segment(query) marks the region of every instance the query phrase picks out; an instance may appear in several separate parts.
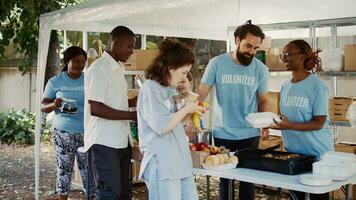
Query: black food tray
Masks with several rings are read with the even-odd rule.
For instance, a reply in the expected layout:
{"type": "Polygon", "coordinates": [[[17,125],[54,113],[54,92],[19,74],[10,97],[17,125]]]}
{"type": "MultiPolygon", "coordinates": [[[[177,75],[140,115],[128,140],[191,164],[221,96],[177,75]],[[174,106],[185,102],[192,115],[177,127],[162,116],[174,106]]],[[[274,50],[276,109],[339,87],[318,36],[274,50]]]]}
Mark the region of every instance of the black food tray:
{"type": "Polygon", "coordinates": [[[238,157],[239,161],[237,167],[249,168],[253,169],[276,172],[283,174],[292,175],[296,175],[308,171],[312,171],[312,165],[316,160],[315,156],[309,155],[299,154],[280,151],[270,150],[252,149],[246,148],[248,149],[242,149],[234,154],[238,157]],[[281,159],[277,157],[285,157],[287,156],[296,156],[291,158],[281,159]],[[267,153],[269,157],[264,157],[267,153]]]}

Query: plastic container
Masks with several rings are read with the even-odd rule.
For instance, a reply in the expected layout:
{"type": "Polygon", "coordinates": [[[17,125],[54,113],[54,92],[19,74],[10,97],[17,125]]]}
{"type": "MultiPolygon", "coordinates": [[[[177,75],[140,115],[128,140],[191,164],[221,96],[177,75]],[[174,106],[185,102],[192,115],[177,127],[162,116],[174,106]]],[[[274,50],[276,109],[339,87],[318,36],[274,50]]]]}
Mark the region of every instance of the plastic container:
{"type": "Polygon", "coordinates": [[[339,48],[334,48],[336,49],[324,49],[321,53],[320,51],[319,56],[322,62],[323,66],[323,70],[328,71],[342,71],[343,66],[344,54],[345,54],[343,49],[339,48]]]}
{"type": "Polygon", "coordinates": [[[323,156],[322,154],[321,160],[323,161],[336,162],[356,162],[356,155],[352,153],[341,152],[329,151],[330,152],[326,152],[323,156]]]}
{"type": "Polygon", "coordinates": [[[351,103],[348,109],[347,114],[347,118],[348,118],[352,128],[356,128],[356,102],[352,102],[354,103],[351,103]]]}
{"type": "Polygon", "coordinates": [[[75,99],[63,98],[62,101],[60,109],[62,113],[72,114],[76,114],[77,112],[77,101],[75,99]]]}
{"type": "Polygon", "coordinates": [[[313,174],[324,177],[328,177],[332,179],[332,180],[341,181],[345,180],[352,176],[354,173],[353,166],[351,163],[345,162],[336,162],[326,161],[320,160],[322,161],[314,162],[313,165],[313,174]]]}
{"type": "Polygon", "coordinates": [[[301,184],[312,186],[324,186],[332,184],[332,179],[328,178],[329,177],[324,177],[313,174],[303,174],[305,175],[301,175],[299,180],[301,184]]]}
{"type": "Polygon", "coordinates": [[[268,127],[275,124],[273,120],[274,119],[278,122],[282,121],[281,120],[279,116],[275,113],[271,112],[259,112],[257,113],[252,113],[248,114],[245,118],[248,123],[254,128],[263,128],[268,127]]]}

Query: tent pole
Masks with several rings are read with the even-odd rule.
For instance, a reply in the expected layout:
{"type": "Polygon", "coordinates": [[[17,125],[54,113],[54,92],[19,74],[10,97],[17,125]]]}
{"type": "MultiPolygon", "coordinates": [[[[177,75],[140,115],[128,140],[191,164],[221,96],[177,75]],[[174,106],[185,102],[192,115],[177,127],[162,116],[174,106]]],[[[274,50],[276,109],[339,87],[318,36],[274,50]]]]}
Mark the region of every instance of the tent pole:
{"type": "Polygon", "coordinates": [[[147,46],[145,45],[147,44],[146,41],[146,35],[141,35],[141,49],[142,49],[146,50],[147,46]]]}
{"type": "Polygon", "coordinates": [[[44,86],[44,82],[46,66],[48,52],[50,37],[51,29],[42,27],[45,22],[46,24],[46,17],[40,17],[40,21],[39,40],[38,44],[37,67],[36,91],[36,103],[35,110],[36,114],[35,129],[35,147],[34,151],[35,155],[35,199],[40,200],[39,191],[40,193],[40,141],[42,125],[42,115],[40,102],[41,102],[44,86]]]}
{"type": "Polygon", "coordinates": [[[68,31],[64,30],[64,34],[63,35],[64,39],[63,44],[64,50],[66,50],[68,46],[67,41],[67,32],[68,31]]]}
{"type": "Polygon", "coordinates": [[[83,48],[87,53],[88,49],[88,32],[84,31],[83,32],[83,48]]]}

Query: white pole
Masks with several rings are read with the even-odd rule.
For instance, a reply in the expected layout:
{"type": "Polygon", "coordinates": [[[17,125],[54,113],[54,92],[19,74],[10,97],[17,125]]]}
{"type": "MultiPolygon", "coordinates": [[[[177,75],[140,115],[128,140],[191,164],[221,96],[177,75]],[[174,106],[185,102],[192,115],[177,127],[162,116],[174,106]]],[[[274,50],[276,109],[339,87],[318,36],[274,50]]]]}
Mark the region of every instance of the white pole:
{"type": "Polygon", "coordinates": [[[83,31],[83,48],[87,53],[88,47],[88,33],[85,31],[83,31]]]}
{"type": "Polygon", "coordinates": [[[145,45],[147,44],[146,41],[146,35],[141,35],[141,49],[146,50],[147,46],[145,45]]]}
{"type": "Polygon", "coordinates": [[[68,46],[67,41],[67,33],[65,29],[64,31],[64,37],[63,35],[64,39],[64,43],[63,44],[64,50],[66,50],[68,46]]]}
{"type": "Polygon", "coordinates": [[[47,28],[42,27],[43,22],[43,18],[40,17],[40,21],[39,40],[38,45],[37,68],[36,91],[36,105],[35,109],[36,113],[35,130],[35,151],[34,149],[35,157],[35,199],[38,200],[40,199],[39,195],[40,185],[40,142],[42,118],[42,113],[40,109],[40,102],[42,98],[43,91],[46,66],[50,38],[51,30],[47,28]]]}

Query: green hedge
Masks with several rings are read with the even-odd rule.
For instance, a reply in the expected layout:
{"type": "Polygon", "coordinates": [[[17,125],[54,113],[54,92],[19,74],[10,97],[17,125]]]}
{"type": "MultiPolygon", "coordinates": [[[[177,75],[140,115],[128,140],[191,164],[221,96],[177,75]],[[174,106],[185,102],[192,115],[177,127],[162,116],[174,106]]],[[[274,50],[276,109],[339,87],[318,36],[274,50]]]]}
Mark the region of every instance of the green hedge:
{"type": "MultiPolygon", "coordinates": [[[[7,113],[0,113],[0,139],[2,143],[11,144],[11,143],[20,144],[34,144],[35,120],[35,114],[24,110],[16,111],[12,110],[7,113]]],[[[45,126],[45,123],[42,123],[42,127],[41,140],[49,140],[50,136],[50,131],[49,127],[45,126]]]]}

